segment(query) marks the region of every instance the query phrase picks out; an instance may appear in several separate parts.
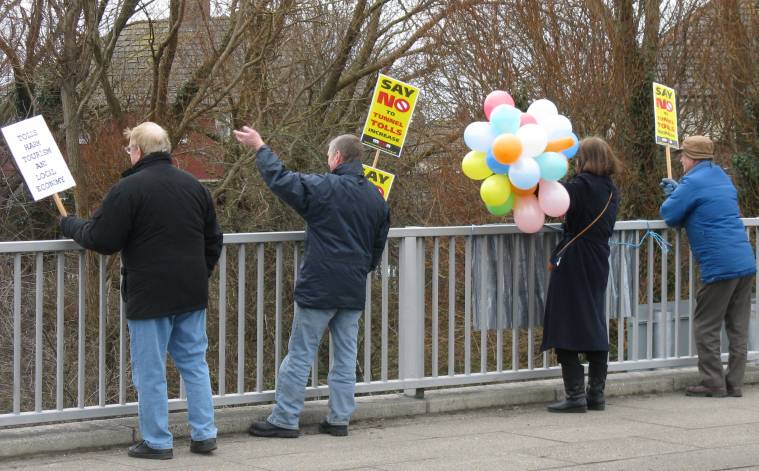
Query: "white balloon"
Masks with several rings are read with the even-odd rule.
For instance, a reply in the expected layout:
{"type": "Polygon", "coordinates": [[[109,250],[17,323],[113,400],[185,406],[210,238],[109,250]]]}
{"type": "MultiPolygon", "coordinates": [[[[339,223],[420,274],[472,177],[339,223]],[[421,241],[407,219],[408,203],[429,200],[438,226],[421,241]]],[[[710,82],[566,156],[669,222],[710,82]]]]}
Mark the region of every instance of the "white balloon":
{"type": "Polygon", "coordinates": [[[489,122],[476,121],[469,124],[464,131],[464,140],[466,145],[473,151],[487,152],[492,144],[494,137],[491,132],[491,127],[489,122]]]}
{"type": "Polygon", "coordinates": [[[572,125],[569,119],[562,115],[556,115],[545,119],[541,124],[547,133],[549,142],[560,138],[570,136],[572,132],[572,125]]]}
{"type": "Polygon", "coordinates": [[[528,108],[526,112],[534,117],[539,124],[551,117],[558,115],[558,110],[555,104],[549,100],[545,99],[539,99],[532,103],[528,108]]]}
{"type": "Polygon", "coordinates": [[[522,145],[522,152],[520,155],[520,159],[525,158],[531,158],[540,154],[544,151],[548,141],[548,137],[543,127],[537,124],[525,124],[517,130],[516,135],[522,145]]]}
{"type": "Polygon", "coordinates": [[[510,166],[508,175],[512,185],[520,189],[526,190],[531,188],[539,182],[540,178],[540,168],[537,162],[531,158],[520,158],[518,161],[510,166]]]}

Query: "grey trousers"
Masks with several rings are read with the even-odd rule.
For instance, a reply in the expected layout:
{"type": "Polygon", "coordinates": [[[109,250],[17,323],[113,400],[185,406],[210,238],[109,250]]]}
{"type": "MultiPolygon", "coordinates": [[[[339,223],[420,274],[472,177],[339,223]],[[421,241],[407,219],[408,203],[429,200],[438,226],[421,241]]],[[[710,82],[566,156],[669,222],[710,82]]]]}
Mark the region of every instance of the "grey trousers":
{"type": "Polygon", "coordinates": [[[693,320],[694,335],[698,356],[698,367],[701,377],[701,385],[712,388],[741,388],[743,384],[747,352],[747,343],[751,304],[751,295],[753,280],[753,275],[701,285],[697,293],[697,303],[693,320]],[[723,321],[729,344],[728,372],[723,373],[720,351],[720,337],[723,321]]]}

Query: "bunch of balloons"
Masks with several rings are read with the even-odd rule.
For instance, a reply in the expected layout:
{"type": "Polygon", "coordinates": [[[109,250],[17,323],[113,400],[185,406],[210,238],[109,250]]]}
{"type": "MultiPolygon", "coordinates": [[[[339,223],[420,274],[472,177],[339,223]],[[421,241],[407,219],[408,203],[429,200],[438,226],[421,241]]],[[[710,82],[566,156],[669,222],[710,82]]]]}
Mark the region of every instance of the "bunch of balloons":
{"type": "Polygon", "coordinates": [[[525,112],[518,110],[509,92],[498,90],[489,93],[484,102],[484,110],[487,121],[471,122],[464,131],[464,140],[470,151],[462,160],[462,169],[465,175],[474,180],[481,180],[480,195],[490,213],[499,216],[507,215],[513,208],[515,223],[522,232],[531,233],[539,231],[545,222],[545,215],[556,217],[564,215],[569,207],[569,196],[565,188],[557,181],[567,173],[569,159],[575,155],[579,146],[578,138],[572,131],[572,125],[568,118],[559,114],[556,106],[548,99],[540,99],[532,103],[525,112]]]}

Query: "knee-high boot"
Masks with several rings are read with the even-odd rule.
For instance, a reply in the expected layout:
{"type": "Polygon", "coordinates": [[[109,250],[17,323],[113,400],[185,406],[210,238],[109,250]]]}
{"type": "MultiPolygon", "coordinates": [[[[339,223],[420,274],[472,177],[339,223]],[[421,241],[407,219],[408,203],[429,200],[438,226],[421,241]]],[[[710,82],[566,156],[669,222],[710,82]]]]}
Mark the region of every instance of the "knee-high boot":
{"type": "Polygon", "coordinates": [[[587,408],[586,396],[585,392],[584,369],[582,365],[578,363],[561,363],[562,375],[566,396],[564,400],[550,405],[546,408],[551,412],[574,413],[582,413],[586,412],[587,408]]]}
{"type": "Polygon", "coordinates": [[[588,372],[587,405],[588,410],[605,410],[605,401],[604,392],[608,365],[604,362],[590,362],[588,372]]]}

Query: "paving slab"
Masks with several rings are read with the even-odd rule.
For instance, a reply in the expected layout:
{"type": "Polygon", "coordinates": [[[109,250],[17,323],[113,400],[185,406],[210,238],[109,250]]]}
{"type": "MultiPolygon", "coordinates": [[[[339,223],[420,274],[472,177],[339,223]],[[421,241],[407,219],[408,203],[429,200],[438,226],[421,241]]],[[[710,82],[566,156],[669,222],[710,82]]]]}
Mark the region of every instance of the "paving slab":
{"type": "Polygon", "coordinates": [[[744,445],[759,444],[759,422],[743,424],[702,428],[686,430],[671,429],[666,432],[656,432],[645,435],[653,439],[674,443],[687,444],[702,448],[714,448],[744,445]]]}
{"type": "MultiPolygon", "coordinates": [[[[739,406],[728,398],[719,399],[709,398],[696,398],[682,397],[683,404],[697,400],[701,402],[703,406],[692,408],[681,408],[666,410],[644,409],[620,406],[619,415],[628,420],[651,424],[689,429],[723,426],[759,422],[759,410],[739,406]],[[725,406],[728,402],[733,403],[729,406],[725,406]],[[719,403],[719,407],[715,406],[719,403]]],[[[744,405],[749,400],[743,400],[744,405]]]]}
{"type": "Polygon", "coordinates": [[[664,455],[589,464],[589,465],[565,467],[560,469],[570,469],[574,471],[600,471],[605,470],[638,471],[642,470],[663,471],[702,471],[725,470],[735,471],[736,469],[753,470],[759,469],[759,447],[755,445],[751,446],[745,445],[736,447],[703,450],[681,453],[672,453],[664,455]]]}
{"type": "MultiPolygon", "coordinates": [[[[573,424],[534,425],[519,432],[514,433],[568,443],[573,443],[609,439],[623,441],[630,437],[643,436],[668,436],[675,432],[680,432],[681,429],[661,425],[637,422],[621,418],[610,424],[607,420],[590,420],[586,421],[578,420],[573,424]]],[[[673,442],[686,444],[688,442],[673,442]]]]}
{"type": "Polygon", "coordinates": [[[630,437],[623,439],[611,439],[597,440],[528,449],[520,450],[521,453],[539,457],[571,462],[578,464],[620,460],[636,457],[657,456],[675,452],[695,450],[697,448],[692,446],[659,441],[640,437],[630,437]]]}
{"type": "Polygon", "coordinates": [[[506,469],[535,470],[555,468],[566,466],[566,462],[524,455],[513,454],[507,459],[502,458],[482,457],[472,456],[466,453],[462,456],[432,459],[383,465],[379,469],[386,471],[420,471],[424,470],[447,471],[458,471],[462,470],[487,471],[506,469]]]}

